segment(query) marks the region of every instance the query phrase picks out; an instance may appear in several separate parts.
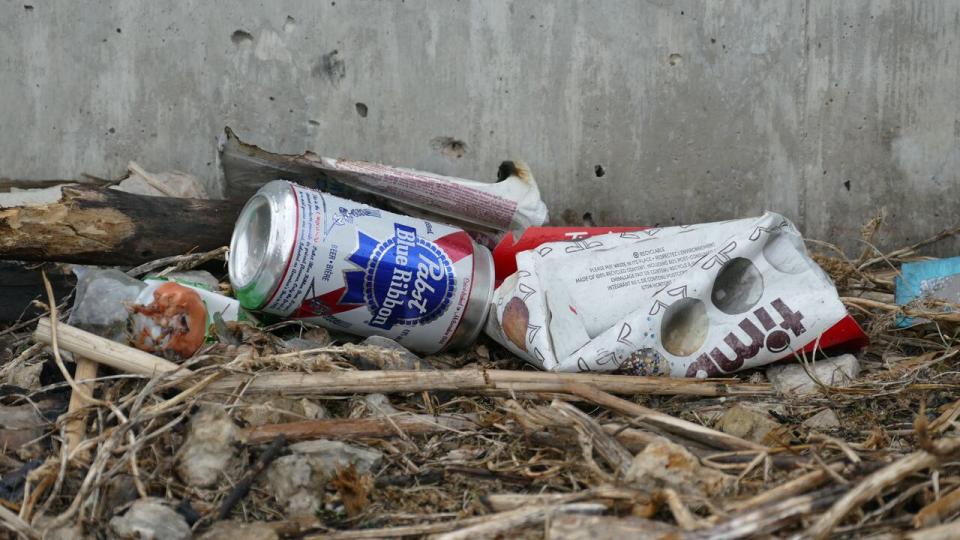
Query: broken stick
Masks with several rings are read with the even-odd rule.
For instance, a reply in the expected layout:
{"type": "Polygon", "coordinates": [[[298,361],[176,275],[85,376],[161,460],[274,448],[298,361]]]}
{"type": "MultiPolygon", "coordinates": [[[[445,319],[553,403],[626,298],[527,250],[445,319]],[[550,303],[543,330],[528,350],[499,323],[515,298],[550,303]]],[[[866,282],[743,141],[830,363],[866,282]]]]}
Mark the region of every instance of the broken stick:
{"type": "MultiPolygon", "coordinates": [[[[80,410],[87,406],[87,402],[80,393],[73,391],[71,395],[66,415],[69,419],[65,427],[68,457],[84,439],[86,431],[86,415],[78,414],[80,410]]],[[[74,378],[78,386],[88,395],[93,395],[94,384],[93,379],[97,378],[98,364],[79,355],[76,359],[76,367],[74,378]]]]}
{"type": "MultiPolygon", "coordinates": [[[[154,376],[179,370],[188,375],[190,371],[172,362],[132,347],[121,344],[64,323],[57,323],[58,345],[61,350],[69,351],[94,362],[108,366],[123,372],[148,376],[154,376]]],[[[52,343],[51,322],[47,316],[39,320],[33,336],[34,340],[48,345],[52,343]]]]}
{"type": "Polygon", "coordinates": [[[298,422],[264,425],[251,428],[247,433],[247,443],[256,444],[267,442],[282,434],[290,441],[308,440],[322,438],[336,439],[393,437],[398,435],[397,429],[409,435],[425,434],[452,430],[476,428],[476,423],[464,418],[446,415],[437,416],[427,415],[417,415],[401,416],[386,418],[359,418],[326,419],[298,422]]]}
{"type": "Polygon", "coordinates": [[[674,417],[614,396],[593,386],[581,383],[568,383],[567,390],[571,393],[586,400],[633,417],[642,422],[680,436],[715,447],[734,450],[746,450],[765,451],[766,447],[741,438],[674,417]]]}
{"type": "Polygon", "coordinates": [[[135,265],[163,257],[182,254],[195,250],[207,251],[229,244],[235,220],[244,201],[204,200],[136,195],[115,190],[85,186],[63,186],[61,199],[54,203],[0,209],[0,259],[30,261],[49,261],[109,265],[135,265]]]}

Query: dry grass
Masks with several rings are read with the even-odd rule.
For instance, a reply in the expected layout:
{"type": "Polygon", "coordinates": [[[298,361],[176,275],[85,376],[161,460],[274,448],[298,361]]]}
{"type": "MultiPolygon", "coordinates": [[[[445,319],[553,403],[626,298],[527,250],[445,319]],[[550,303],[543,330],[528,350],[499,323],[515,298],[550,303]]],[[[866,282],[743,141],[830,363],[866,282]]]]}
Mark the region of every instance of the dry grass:
{"type": "MultiPolygon", "coordinates": [[[[369,475],[347,467],[321,489],[322,509],[307,518],[292,519],[259,481],[228,512],[232,520],[267,522],[282,536],[316,535],[335,538],[370,538],[411,536],[541,538],[556,516],[593,514],[650,519],[674,526],[671,538],[865,538],[935,537],[934,525],[953,522],[960,512],[960,465],[955,421],[960,416],[957,326],[960,316],[938,302],[899,307],[893,303],[893,279],[901,263],[919,259],[924,242],[884,254],[871,247],[851,259],[829,244],[811,243],[817,261],[833,277],[851,313],[870,334],[872,344],[859,354],[864,372],[853,385],[801,398],[704,398],[673,396],[626,396],[635,404],[706,427],[733,402],[766,400],[782,427],[773,444],[753,449],[726,450],[686,438],[684,434],[589,401],[582,390],[559,395],[516,394],[508,397],[461,395],[454,391],[391,394],[392,415],[454,416],[471,419],[470,428],[460,425],[420,435],[406,434],[398,427],[390,435],[351,441],[381,451],[385,459],[369,475]],[[679,487],[658,485],[627,474],[632,457],[661,434],[684,446],[706,466],[729,475],[733,483],[723,495],[702,496],[679,487]],[[837,414],[841,427],[814,434],[801,423],[827,407],[837,414]],[[906,330],[894,327],[897,313],[925,317],[931,321],[906,330]]],[[[43,460],[29,475],[18,500],[2,500],[0,523],[15,534],[37,538],[50,527],[78,524],[92,536],[106,536],[110,518],[139,496],[150,495],[184,505],[197,514],[196,531],[206,529],[269,445],[240,445],[241,467],[224,471],[218,485],[206,490],[185,485],[175,469],[190,417],[200,403],[222,403],[237,417],[252,398],[241,391],[227,396],[206,393],[205,387],[223,374],[283,370],[306,372],[355,370],[350,359],[362,354],[393,362],[396,352],[330,344],[309,352],[285,350],[282,339],[320,332],[301,325],[280,325],[269,332],[241,327],[190,363],[197,375],[187,387],[167,376],[151,379],[101,371],[91,405],[83,411],[89,425],[83,443],[69,456],[62,442],[67,417],[51,418],[44,437],[20,449],[6,449],[0,468],[6,476],[30,459],[43,460]]],[[[482,341],[468,352],[426,359],[435,366],[528,370],[496,344],[482,341]]],[[[26,365],[55,361],[49,350],[29,343],[29,324],[0,334],[16,351],[0,369],[1,382],[26,365]]],[[[63,410],[72,385],[54,372],[48,385],[28,391],[5,385],[2,404],[55,403],[63,410]]],[[[314,398],[336,418],[361,418],[383,414],[359,396],[314,398]]],[[[882,221],[880,217],[863,229],[869,242],[882,221]]],[[[757,373],[743,373],[741,381],[763,380],[757,373]]],[[[177,260],[167,263],[189,268],[191,261],[177,260]]]]}

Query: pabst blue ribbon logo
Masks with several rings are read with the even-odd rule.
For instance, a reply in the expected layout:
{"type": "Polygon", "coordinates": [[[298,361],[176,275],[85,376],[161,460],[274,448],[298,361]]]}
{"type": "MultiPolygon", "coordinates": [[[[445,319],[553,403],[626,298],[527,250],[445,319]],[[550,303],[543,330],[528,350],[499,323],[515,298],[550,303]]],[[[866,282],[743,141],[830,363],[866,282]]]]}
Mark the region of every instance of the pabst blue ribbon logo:
{"type": "Polygon", "coordinates": [[[433,321],[444,313],[450,302],[455,288],[454,272],[449,257],[433,243],[419,238],[415,228],[395,223],[393,236],[382,243],[358,230],[358,247],[348,260],[361,269],[344,272],[346,288],[339,304],[366,304],[373,316],[368,325],[388,330],[396,324],[407,325],[424,324],[433,321]]]}

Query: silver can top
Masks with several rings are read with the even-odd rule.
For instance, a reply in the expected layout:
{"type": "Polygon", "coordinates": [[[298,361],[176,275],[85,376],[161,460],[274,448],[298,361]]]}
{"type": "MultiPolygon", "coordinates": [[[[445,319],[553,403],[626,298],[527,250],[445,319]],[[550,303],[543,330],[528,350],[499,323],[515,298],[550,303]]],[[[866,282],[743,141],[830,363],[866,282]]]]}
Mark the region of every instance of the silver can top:
{"type": "Polygon", "coordinates": [[[228,261],[230,282],[241,305],[248,309],[258,309],[263,307],[280,286],[295,241],[297,205],[294,193],[287,181],[276,180],[267,184],[248,201],[241,211],[231,239],[228,261]]]}

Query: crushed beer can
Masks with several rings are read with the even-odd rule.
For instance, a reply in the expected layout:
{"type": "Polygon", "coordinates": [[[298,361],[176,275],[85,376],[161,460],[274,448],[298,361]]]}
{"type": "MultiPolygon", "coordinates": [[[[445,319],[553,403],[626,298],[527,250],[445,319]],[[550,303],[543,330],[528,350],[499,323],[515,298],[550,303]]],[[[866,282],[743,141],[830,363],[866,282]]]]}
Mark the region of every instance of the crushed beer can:
{"type": "Polygon", "coordinates": [[[229,277],[242,307],[288,318],[304,319],[334,330],[365,336],[378,334],[392,339],[406,347],[424,354],[471,344],[483,329],[493,291],[493,262],[489,251],[475,242],[464,230],[432,221],[399,215],[278,179],[261,188],[242,209],[230,244],[229,277]]]}
{"type": "Polygon", "coordinates": [[[863,334],[848,315],[830,279],[807,254],[801,236],[792,223],[778,214],[768,213],[761,217],[698,225],[626,231],[559,242],[549,242],[516,254],[517,271],[497,288],[486,332],[513,352],[542,369],[557,371],[616,371],[629,374],[713,377],[767,364],[821,344],[817,340],[832,331],[842,333],[841,341],[853,333],[863,334]]]}

